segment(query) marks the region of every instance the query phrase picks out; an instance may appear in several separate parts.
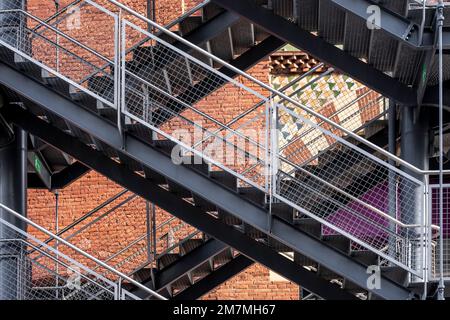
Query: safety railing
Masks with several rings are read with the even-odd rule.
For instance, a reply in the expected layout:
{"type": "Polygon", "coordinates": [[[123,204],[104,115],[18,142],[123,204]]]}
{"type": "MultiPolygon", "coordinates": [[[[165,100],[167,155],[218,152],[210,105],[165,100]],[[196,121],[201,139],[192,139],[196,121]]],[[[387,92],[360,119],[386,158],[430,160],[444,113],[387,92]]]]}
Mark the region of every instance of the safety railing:
{"type": "MultiPolygon", "coordinates": [[[[444,210],[443,214],[443,230],[433,233],[430,242],[431,240],[430,260],[430,280],[440,280],[440,252],[442,249],[443,257],[443,277],[446,281],[450,280],[450,210],[449,212],[450,204],[450,184],[443,184],[443,206],[444,210]],[[443,237],[443,246],[441,249],[440,241],[438,241],[438,237],[443,237]]],[[[428,202],[430,214],[429,219],[431,220],[430,223],[438,225],[440,212],[439,207],[439,185],[431,184],[429,187],[429,202],[428,202]]]]}
{"type": "Polygon", "coordinates": [[[0,284],[0,289],[3,299],[120,299],[124,297],[128,299],[135,297],[130,293],[126,292],[120,285],[123,280],[146,291],[150,295],[160,299],[166,299],[126,275],[119,272],[113,268],[63,239],[59,237],[13,210],[0,203],[1,214],[0,223],[2,241],[0,245],[3,272],[0,284]],[[116,281],[101,275],[80,262],[79,255],[89,260],[91,264],[118,277],[116,281]],[[58,250],[40,240],[48,236],[58,242],[58,250]]]}
{"type": "MultiPolygon", "coordinates": [[[[134,194],[124,189],[61,229],[56,235],[81,247],[84,251],[126,275],[131,276],[143,268],[156,265],[157,260],[162,256],[169,253],[180,253],[179,248],[188,240],[204,237],[201,232],[180,220],[174,217],[167,217],[163,222],[157,221],[156,208],[134,194]],[[124,226],[134,225],[134,232],[130,234],[124,231],[124,226]],[[134,234],[139,234],[138,238],[134,234]]],[[[116,279],[116,276],[98,265],[91,265],[92,270],[109,279],[116,279]]],[[[59,244],[54,238],[48,237],[43,243],[54,248],[58,248],[59,244]]],[[[30,248],[27,254],[34,254],[37,260],[43,256],[39,254],[35,254],[36,248],[30,248]]],[[[82,256],[78,256],[78,261],[89,265],[89,261],[82,256]]],[[[162,214],[157,217],[166,217],[162,214]]]]}
{"type": "Polygon", "coordinates": [[[185,161],[179,154],[189,152],[234,175],[243,183],[260,189],[269,194],[272,201],[283,201],[308,216],[418,276],[423,278],[426,228],[425,187],[423,182],[385,161],[390,160],[419,175],[426,173],[373,144],[331,118],[248,75],[116,1],[108,0],[108,4],[115,7],[114,11],[101,6],[98,1],[86,1],[93,10],[106,17],[99,30],[110,47],[92,48],[75,34],[69,35],[43,23],[26,11],[19,14],[44,25],[51,33],[65,38],[67,43],[58,44],[69,56],[67,68],[57,71],[47,62],[40,45],[25,43],[30,50],[24,50],[22,45],[3,39],[2,43],[19,54],[118,111],[118,126],[120,131],[125,116],[148,127],[159,136],[174,141],[180,149],[172,154],[174,160],[185,161]],[[251,105],[263,101],[261,105],[230,126],[218,116],[203,111],[201,99],[226,84],[226,91],[251,105]],[[290,125],[298,127],[290,139],[291,145],[281,150],[278,128],[290,125]],[[291,152],[292,140],[300,146],[306,142],[308,146],[301,155],[291,152]],[[141,48],[139,60],[130,50],[137,42],[141,48]],[[98,74],[84,84],[79,80],[97,70],[98,74]],[[380,194],[387,200],[386,189],[394,198],[387,207],[380,194]],[[251,123],[260,130],[246,130],[244,123],[251,123]],[[242,82],[225,75],[231,73],[241,76],[242,82]],[[106,71],[101,69],[105,62],[115,66],[106,71]],[[79,50],[85,53],[79,63],[80,55],[74,53],[79,50]],[[149,24],[155,32],[151,33],[145,28],[149,24]],[[304,161],[317,157],[317,163],[304,161]],[[386,245],[390,247],[387,251],[381,251],[386,245]],[[279,102],[269,96],[284,100],[279,102]],[[71,60],[77,61],[72,68],[71,60]]]}

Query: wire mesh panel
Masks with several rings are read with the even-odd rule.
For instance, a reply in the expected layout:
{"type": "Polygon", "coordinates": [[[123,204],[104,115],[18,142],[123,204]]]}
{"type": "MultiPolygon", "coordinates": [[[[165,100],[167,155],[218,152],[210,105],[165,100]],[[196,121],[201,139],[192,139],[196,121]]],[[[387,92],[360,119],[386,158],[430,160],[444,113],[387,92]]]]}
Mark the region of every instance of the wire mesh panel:
{"type": "Polygon", "coordinates": [[[0,11],[3,25],[10,25],[8,31],[0,32],[0,44],[12,50],[16,53],[5,62],[13,63],[29,70],[34,76],[67,95],[82,90],[88,93],[108,105],[114,108],[116,95],[113,67],[115,63],[116,51],[116,37],[118,30],[118,21],[116,15],[90,1],[83,1],[56,20],[48,19],[44,20],[27,11],[20,9],[9,11],[0,11]],[[94,17],[103,21],[93,31],[100,33],[102,41],[98,41],[93,45],[90,37],[94,35],[90,24],[82,23],[82,19],[92,19],[94,17]],[[65,79],[67,83],[58,81],[58,77],[65,79]],[[25,64],[31,62],[36,63],[35,67],[25,64]],[[109,64],[110,68],[103,68],[104,64],[109,64]],[[69,88],[70,83],[74,88],[69,88]]]}
{"type": "Polygon", "coordinates": [[[338,232],[345,235],[356,242],[375,251],[393,262],[401,265],[418,274],[422,271],[423,227],[423,197],[424,187],[421,182],[388,165],[380,155],[376,157],[342,138],[345,133],[327,123],[304,117],[284,106],[278,106],[278,124],[289,121],[299,127],[298,132],[307,132],[299,142],[299,146],[306,145],[308,152],[290,153],[285,157],[282,151],[278,156],[279,164],[276,179],[275,192],[282,200],[287,201],[302,213],[320,220],[326,227],[324,233],[338,232]],[[313,157],[318,159],[314,162],[308,161],[313,157]]]}
{"type": "Polygon", "coordinates": [[[64,248],[60,251],[41,242],[38,238],[44,236],[35,229],[29,226],[27,232],[23,231],[4,219],[0,218],[1,235],[0,246],[0,265],[2,269],[2,274],[0,282],[2,299],[26,300],[109,300],[117,299],[116,284],[101,276],[71,258],[75,253],[69,248],[64,248]]]}
{"type": "MultiPolygon", "coordinates": [[[[431,271],[431,278],[436,280],[440,278],[440,254],[442,249],[443,257],[443,276],[446,280],[450,280],[450,201],[450,185],[446,184],[443,187],[443,230],[433,236],[432,242],[431,271]],[[443,247],[441,248],[439,236],[443,238],[443,247]]],[[[429,203],[432,223],[439,226],[440,216],[440,194],[439,185],[431,185],[429,195],[430,199],[429,203]]]]}
{"type": "MultiPolygon", "coordinates": [[[[233,171],[243,181],[260,188],[265,188],[264,165],[260,175],[247,174],[246,169],[259,162],[266,164],[267,123],[266,118],[267,104],[263,103],[260,107],[245,116],[230,127],[221,120],[217,120],[217,114],[208,114],[197,104],[218,88],[227,83],[227,90],[237,94],[241,101],[245,100],[258,102],[264,98],[261,94],[227,77],[210,66],[210,58],[181,43],[171,44],[149,33],[127,21],[123,22],[123,44],[127,46],[134,45],[129,39],[147,39],[139,55],[139,59],[146,60],[145,64],[138,63],[131,54],[127,54],[127,47],[122,48],[123,77],[122,94],[124,113],[131,118],[149,127],[166,139],[170,139],[180,144],[182,150],[190,152],[225,170],[233,171]],[[254,123],[251,127],[243,125],[246,123],[254,123]],[[192,51],[189,55],[184,51],[192,51]]],[[[172,156],[178,156],[176,149],[172,156]]]]}

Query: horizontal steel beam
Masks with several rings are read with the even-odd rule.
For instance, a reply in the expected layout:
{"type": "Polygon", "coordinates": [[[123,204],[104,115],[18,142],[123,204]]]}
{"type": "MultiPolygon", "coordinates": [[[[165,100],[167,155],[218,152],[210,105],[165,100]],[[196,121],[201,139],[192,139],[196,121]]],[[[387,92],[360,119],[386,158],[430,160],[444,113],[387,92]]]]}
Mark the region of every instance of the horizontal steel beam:
{"type": "Polygon", "coordinates": [[[238,274],[244,271],[255,263],[252,260],[242,255],[234,258],[234,259],[205,277],[195,283],[191,286],[175,296],[172,300],[196,300],[200,298],[220,285],[238,274]]]}
{"type": "Polygon", "coordinates": [[[321,61],[333,66],[338,70],[352,77],[367,86],[400,103],[408,105],[415,105],[417,102],[416,92],[412,89],[355,57],[353,57],[342,50],[296,25],[280,16],[276,15],[267,9],[245,0],[236,1],[232,0],[211,0],[221,6],[240,15],[246,19],[264,29],[269,33],[307,52],[321,61]]]}
{"type": "MultiPolygon", "coordinates": [[[[79,107],[78,105],[29,78],[5,64],[0,63],[0,82],[36,104],[54,113],[117,150],[121,150],[129,157],[148,167],[197,195],[212,202],[219,208],[231,214],[297,251],[324,265],[329,269],[361,287],[365,287],[367,278],[366,268],[356,262],[350,257],[335,250],[323,244],[320,240],[312,238],[293,226],[274,217],[272,223],[273,231],[269,230],[268,217],[268,211],[249,202],[236,193],[216,183],[205,175],[200,174],[186,167],[173,163],[170,158],[151,147],[139,139],[128,134],[124,140],[114,124],[89,111],[79,107]]],[[[378,296],[388,299],[405,299],[409,297],[410,291],[382,277],[380,289],[375,290],[378,296]]],[[[43,137],[45,131],[35,135],[58,148],[58,143],[52,143],[52,137],[43,137]]],[[[223,240],[216,235],[220,230],[213,232],[198,228],[224,242],[230,236],[226,233],[223,240]]],[[[137,194],[146,196],[149,190],[143,189],[137,194]]],[[[20,125],[20,119],[15,118],[15,122],[20,125]]],[[[81,161],[88,165],[76,155],[75,158],[81,161]]],[[[34,128],[33,134],[41,128],[34,128]]],[[[62,150],[71,155],[70,150],[62,150]]],[[[108,178],[115,172],[109,172],[108,178]]],[[[241,248],[237,249],[247,255],[241,248]]],[[[215,219],[214,227],[218,227],[215,219]]],[[[21,111],[17,108],[16,112],[21,111]]]]}
{"type": "Polygon", "coordinates": [[[9,110],[3,110],[5,116],[12,122],[34,134],[53,146],[77,159],[94,170],[107,177],[116,183],[133,192],[198,229],[213,236],[217,239],[236,249],[251,259],[282,275],[286,278],[315,293],[325,299],[340,300],[355,299],[355,297],[316,275],[297,265],[292,261],[280,255],[261,243],[254,241],[237,230],[222,223],[197,207],[193,206],[171,193],[105,156],[101,153],[83,144],[75,138],[63,132],[23,110],[9,108],[9,110]]]}

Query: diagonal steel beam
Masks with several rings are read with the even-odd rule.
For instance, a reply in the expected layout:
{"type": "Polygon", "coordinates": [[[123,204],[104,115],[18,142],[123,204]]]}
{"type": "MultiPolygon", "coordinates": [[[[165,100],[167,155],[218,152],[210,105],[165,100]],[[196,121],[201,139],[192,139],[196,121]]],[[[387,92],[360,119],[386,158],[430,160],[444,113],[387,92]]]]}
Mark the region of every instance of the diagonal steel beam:
{"type": "Polygon", "coordinates": [[[242,255],[240,255],[217,270],[208,275],[180,293],[174,296],[173,300],[196,300],[200,298],[220,285],[238,274],[244,271],[255,263],[252,260],[242,255]]]}
{"type": "Polygon", "coordinates": [[[56,148],[70,155],[101,174],[145,199],[154,203],[159,207],[198,229],[213,236],[217,239],[236,249],[251,259],[282,275],[286,278],[315,293],[325,299],[339,300],[356,299],[353,295],[344,291],[313,273],[297,265],[292,261],[280,255],[263,244],[253,240],[237,230],[224,224],[200,209],[189,204],[175,195],[130,170],[105,156],[101,153],[82,143],[77,139],[63,132],[24,110],[12,107],[2,111],[7,119],[32,133],[56,148]]]}
{"type": "MultiPolygon", "coordinates": [[[[200,45],[218,36],[228,28],[238,21],[240,18],[239,16],[231,12],[224,11],[218,15],[197,28],[188,34],[184,36],[185,39],[193,44],[200,45]]],[[[179,42],[175,42],[174,46],[186,52],[189,52],[193,50],[193,48],[179,42]]]]}
{"type": "MultiPolygon", "coordinates": [[[[198,173],[185,166],[181,166],[174,163],[166,156],[132,135],[127,135],[125,141],[114,124],[85,109],[10,67],[0,62],[0,82],[25,98],[72,123],[83,131],[87,132],[117,150],[122,150],[126,155],[171,180],[195,194],[214,203],[217,207],[235,216],[259,230],[323,265],[329,269],[361,287],[366,287],[367,275],[365,267],[356,262],[352,258],[325,245],[318,239],[314,239],[291,225],[274,217],[272,222],[273,230],[269,230],[269,218],[267,210],[250,203],[238,194],[216,183],[207,176],[198,173]]],[[[381,282],[381,288],[376,290],[377,295],[387,299],[406,299],[410,297],[410,291],[382,277],[381,282]]],[[[52,137],[43,138],[44,132],[40,132],[37,136],[51,144],[52,137]]],[[[212,234],[217,238],[216,234],[197,228],[207,233],[212,234]]],[[[136,194],[144,194],[143,189],[136,194]]],[[[184,220],[189,223],[186,219],[192,217],[188,215],[184,220]]],[[[230,235],[224,234],[225,240],[230,235]]],[[[42,128],[34,128],[33,132],[42,128]]],[[[73,157],[83,162],[79,157],[73,157]]],[[[113,176],[115,172],[108,172],[113,176]]],[[[16,112],[20,109],[16,107],[16,112]]],[[[68,154],[72,153],[69,149],[68,154]]]]}
{"type": "MultiPolygon", "coordinates": [[[[208,241],[182,257],[174,263],[155,274],[155,285],[153,288],[153,281],[149,280],[143,284],[158,292],[162,290],[167,286],[176,281],[188,273],[209,260],[215,256],[230,248],[224,243],[215,239],[210,239],[208,241]]],[[[148,298],[148,293],[141,289],[137,288],[137,290],[131,292],[141,298],[148,298]]]]}
{"type": "Polygon", "coordinates": [[[223,7],[240,15],[246,19],[266,30],[269,33],[307,52],[322,61],[333,66],[338,70],[352,77],[365,85],[394,100],[406,105],[414,105],[417,101],[416,92],[402,83],[365,63],[357,58],[353,57],[342,50],[296,25],[280,16],[276,15],[267,9],[245,0],[236,1],[232,0],[211,0],[223,7]]]}
{"type": "Polygon", "coordinates": [[[62,189],[80,178],[89,172],[90,168],[77,161],[65,168],[59,172],[52,175],[51,180],[51,188],[54,190],[58,189],[62,189]]]}
{"type": "Polygon", "coordinates": [[[416,47],[420,47],[419,38],[419,25],[391,11],[374,1],[368,0],[326,0],[347,12],[359,17],[365,21],[369,21],[374,12],[371,8],[371,6],[377,9],[380,15],[379,25],[376,26],[384,31],[399,41],[402,41],[407,44],[416,47]]]}

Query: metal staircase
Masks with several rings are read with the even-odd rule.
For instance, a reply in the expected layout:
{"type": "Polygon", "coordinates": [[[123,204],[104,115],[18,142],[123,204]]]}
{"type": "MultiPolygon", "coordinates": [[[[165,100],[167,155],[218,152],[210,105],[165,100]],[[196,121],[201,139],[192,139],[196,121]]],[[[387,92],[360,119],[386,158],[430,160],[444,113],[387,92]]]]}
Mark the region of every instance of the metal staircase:
{"type": "MultiPolygon", "coordinates": [[[[253,78],[238,69],[115,1],[107,1],[114,9],[102,7],[95,1],[85,1],[89,7],[104,14],[113,42],[109,53],[97,51],[71,36],[24,11],[16,11],[17,15],[42,24],[46,31],[64,38],[56,48],[60,57],[66,56],[64,67],[55,68],[54,60],[43,54],[55,48],[49,38],[42,35],[36,39],[25,26],[22,31],[27,35],[23,44],[1,39],[0,80],[13,102],[21,102],[24,109],[13,105],[3,108],[2,114],[8,120],[190,224],[323,297],[405,299],[422,292],[414,284],[427,282],[427,261],[431,229],[426,205],[426,183],[387,163],[389,159],[419,174],[425,173],[387,152],[374,143],[383,144],[383,130],[374,129],[379,123],[359,127],[340,125],[320,113],[253,78]],[[228,89],[251,101],[263,101],[230,124],[202,111],[197,102],[226,83],[228,89]],[[381,288],[367,288],[367,265],[382,265],[381,288]],[[295,127],[288,139],[280,140],[279,131],[295,127]],[[227,154],[216,152],[228,146],[235,158],[230,161],[227,154]],[[249,124],[259,124],[260,132],[246,131],[249,124]],[[278,253],[294,252],[294,262],[278,253]],[[138,24],[151,24],[153,31],[149,32],[138,24]],[[128,14],[141,21],[136,24],[126,18],[128,14]],[[182,139],[187,133],[193,133],[194,140],[182,139]],[[245,83],[234,80],[233,75],[240,75],[245,83]],[[181,133],[173,130],[175,125],[186,130],[181,133]],[[393,195],[394,207],[387,193],[393,195]],[[143,185],[156,194],[143,190],[143,185]],[[142,49],[135,51],[136,44],[142,49]]],[[[243,268],[250,263],[208,237],[195,239],[185,239],[152,262],[161,274],[185,263],[174,263],[195,255],[202,248],[217,245],[216,250],[192,268],[169,281],[158,283],[147,277],[149,270],[141,269],[135,277],[155,290],[166,290],[170,297],[198,284],[192,279],[201,274],[207,277],[239,258],[243,268]],[[216,270],[215,262],[226,265],[216,270]]],[[[380,104],[378,96],[361,106],[358,98],[347,105],[359,107],[350,114],[359,115],[364,108],[380,104]]],[[[133,283],[138,289],[129,289],[139,296],[143,288],[133,283]]]]}
{"type": "MultiPolygon", "coordinates": [[[[374,1],[360,0],[356,1],[338,0],[273,0],[260,2],[249,0],[239,2],[227,0],[213,0],[213,2],[229,10],[246,18],[253,23],[267,30],[272,34],[310,53],[322,61],[327,62],[368,86],[405,105],[421,103],[424,97],[426,84],[436,85],[438,77],[437,59],[435,59],[436,46],[435,3],[428,1],[402,0],[394,1],[374,1]]],[[[444,79],[448,79],[450,75],[444,70],[444,79]]],[[[444,10],[447,14],[448,7],[444,10]]],[[[448,55],[444,54],[446,60],[448,55]]]]}
{"type": "MultiPolygon", "coordinates": [[[[121,284],[124,275],[83,251],[62,239],[2,204],[0,204],[4,214],[0,219],[0,223],[3,239],[0,244],[3,256],[2,261],[7,267],[8,273],[2,275],[2,286],[10,290],[15,296],[2,296],[2,300],[140,300],[137,296],[122,288],[121,284]],[[53,246],[43,242],[39,238],[48,237],[53,242],[53,246]],[[15,220],[20,221],[20,228],[12,222],[15,220]],[[79,263],[84,260],[85,264],[79,263]]],[[[152,296],[159,299],[164,298],[129,278],[125,276],[152,296]]]]}

